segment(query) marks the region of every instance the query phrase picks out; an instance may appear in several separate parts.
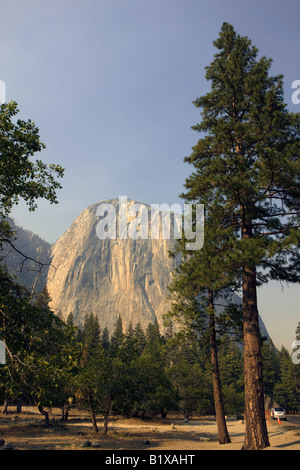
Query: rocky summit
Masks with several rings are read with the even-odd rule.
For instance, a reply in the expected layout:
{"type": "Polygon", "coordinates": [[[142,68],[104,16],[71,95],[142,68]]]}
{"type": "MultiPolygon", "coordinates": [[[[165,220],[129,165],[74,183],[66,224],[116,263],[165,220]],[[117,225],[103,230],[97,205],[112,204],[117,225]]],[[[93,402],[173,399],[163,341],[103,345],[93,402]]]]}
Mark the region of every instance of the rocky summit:
{"type": "MultiPolygon", "coordinates": [[[[124,237],[124,229],[120,239],[119,234],[121,214],[119,200],[109,200],[100,202],[85,209],[51,248],[51,265],[48,276],[47,287],[52,300],[51,307],[56,314],[60,312],[65,319],[72,311],[76,324],[82,325],[86,314],[93,313],[98,317],[101,328],[108,327],[109,331],[113,329],[118,315],[121,315],[125,330],[130,323],[134,325],[139,322],[143,328],[156,319],[163,330],[163,315],[168,309],[168,288],[175,266],[175,260],[168,257],[176,242],[172,236],[167,239],[139,238],[140,225],[135,218],[131,223],[129,218],[126,225],[128,232],[132,231],[135,222],[135,238],[129,233],[124,237]],[[100,225],[101,221],[107,224],[106,231],[116,238],[99,238],[102,227],[100,225]],[[112,207],[112,215],[115,211],[115,219],[105,219],[106,203],[108,211],[112,207]],[[99,217],[99,205],[103,210],[103,218],[99,217]]],[[[148,216],[147,224],[151,224],[150,207],[143,205],[148,216]]],[[[135,201],[127,201],[128,211],[133,208],[135,201]]]]}

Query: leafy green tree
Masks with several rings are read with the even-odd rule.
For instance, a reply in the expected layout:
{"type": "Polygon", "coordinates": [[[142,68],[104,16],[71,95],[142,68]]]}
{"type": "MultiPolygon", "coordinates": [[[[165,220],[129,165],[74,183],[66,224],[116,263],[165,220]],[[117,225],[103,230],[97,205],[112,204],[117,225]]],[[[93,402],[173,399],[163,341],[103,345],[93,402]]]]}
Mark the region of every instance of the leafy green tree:
{"type": "Polygon", "coordinates": [[[51,300],[46,287],[37,295],[33,304],[37,311],[38,320],[36,323],[34,333],[41,345],[27,352],[30,352],[28,359],[30,366],[25,373],[25,381],[29,386],[31,397],[36,403],[40,412],[45,416],[45,425],[49,424],[49,419],[48,412],[43,408],[61,407],[63,411],[63,419],[67,419],[67,416],[70,405],[70,399],[74,391],[70,385],[73,378],[77,372],[82,353],[81,344],[78,343],[76,336],[77,329],[69,319],[68,323],[65,323],[51,311],[49,304],[51,300]]]}
{"type": "MultiPolygon", "coordinates": [[[[56,193],[61,187],[57,179],[63,176],[63,169],[58,165],[48,165],[39,160],[33,161],[32,158],[35,153],[39,153],[46,146],[40,141],[39,130],[33,122],[16,119],[18,112],[17,104],[11,101],[0,106],[0,248],[7,242],[14,249],[14,234],[10,226],[8,218],[14,205],[18,203],[21,199],[25,201],[31,211],[35,210],[39,197],[47,200],[51,203],[58,203],[56,193]]],[[[33,305],[31,295],[12,278],[5,265],[5,261],[1,256],[0,261],[0,307],[1,315],[0,336],[5,343],[8,360],[6,365],[1,370],[3,381],[2,387],[3,393],[12,396],[19,391],[29,382],[25,380],[29,371],[36,371],[36,357],[41,358],[41,352],[54,316],[47,311],[41,315],[41,307],[33,305]]]]}
{"type": "Polygon", "coordinates": [[[127,392],[128,377],[122,361],[117,357],[112,357],[107,354],[101,343],[86,363],[84,363],[76,378],[75,382],[77,387],[77,398],[82,406],[90,410],[94,433],[98,431],[98,427],[96,417],[98,413],[102,414],[104,419],[103,434],[106,435],[108,430],[109,417],[113,411],[118,412],[123,412],[124,398],[127,392]]]}
{"type": "Polygon", "coordinates": [[[231,256],[228,260],[229,272],[242,272],[244,359],[245,403],[246,429],[243,449],[263,449],[269,445],[264,409],[264,398],[260,336],[257,303],[257,285],[270,279],[287,280],[291,282],[299,282],[298,266],[299,260],[299,204],[300,190],[299,167],[299,114],[289,113],[283,99],[282,76],[269,77],[271,61],[264,57],[257,59],[258,51],[248,38],[238,35],[229,23],[224,23],[218,39],[214,43],[217,51],[212,62],[206,69],[206,78],[211,84],[211,91],[194,101],[197,108],[202,108],[202,122],[193,128],[203,136],[193,148],[193,153],[184,160],[194,166],[194,171],[186,181],[186,193],[181,196],[187,201],[202,203],[209,213],[214,213],[219,222],[218,237],[229,232],[234,233],[231,256]]]}
{"type": "Polygon", "coordinates": [[[45,147],[39,136],[39,130],[32,120],[25,121],[20,119],[14,120],[19,111],[16,102],[11,101],[0,105],[0,156],[1,160],[0,177],[0,242],[7,241],[11,242],[13,235],[6,217],[10,214],[12,207],[22,199],[28,204],[30,212],[37,208],[37,199],[42,198],[47,200],[51,203],[57,203],[56,191],[62,187],[56,179],[63,176],[64,171],[61,166],[52,164],[48,165],[44,163],[40,160],[32,161],[31,157],[36,153],[41,152],[45,147]]]}
{"type": "Polygon", "coordinates": [[[79,363],[81,356],[81,348],[75,337],[75,330],[64,326],[60,322],[53,314],[52,324],[44,336],[44,349],[41,354],[34,354],[32,358],[31,372],[26,374],[26,382],[30,383],[31,395],[37,405],[39,410],[45,417],[45,425],[49,424],[49,420],[48,413],[45,408],[61,407],[63,411],[63,420],[67,418],[68,411],[70,407],[70,400],[75,392],[71,385],[73,377],[75,376],[79,367],[79,363]]]}
{"type": "Polygon", "coordinates": [[[78,365],[80,354],[80,347],[76,340],[74,327],[66,326],[60,319],[55,316],[46,303],[39,300],[33,303],[30,293],[12,283],[11,287],[12,291],[0,284],[0,302],[1,316],[0,335],[5,338],[7,354],[7,360],[5,365],[1,367],[1,382],[2,393],[5,398],[17,398],[24,394],[36,403],[41,413],[45,415],[45,421],[48,425],[48,414],[43,407],[64,406],[72,391],[68,389],[69,379],[78,365]],[[15,294],[18,287],[18,295],[15,294]]]}

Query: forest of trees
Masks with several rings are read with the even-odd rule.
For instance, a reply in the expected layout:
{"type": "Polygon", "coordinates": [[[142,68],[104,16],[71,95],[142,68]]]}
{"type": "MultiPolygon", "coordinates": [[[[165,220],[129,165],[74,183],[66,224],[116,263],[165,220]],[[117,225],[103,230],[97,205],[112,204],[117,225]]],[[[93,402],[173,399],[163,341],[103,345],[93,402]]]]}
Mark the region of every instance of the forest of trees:
{"type": "MultiPolygon", "coordinates": [[[[166,417],[168,412],[178,412],[185,418],[202,415],[214,415],[215,411],[209,348],[206,335],[185,334],[182,330],[173,335],[171,326],[162,336],[157,322],[149,324],[145,332],[139,324],[131,326],[124,332],[121,316],[117,321],[111,336],[106,328],[101,329],[97,318],[93,313],[86,315],[83,327],[79,329],[73,325],[72,313],[64,323],[47,308],[47,293],[44,289],[34,306],[39,315],[40,321],[35,317],[31,329],[28,324],[25,338],[25,325],[19,325],[23,333],[15,344],[15,348],[7,358],[7,363],[0,368],[0,398],[4,406],[2,411],[5,412],[8,403],[18,406],[21,402],[36,405],[45,418],[45,424],[49,423],[49,408],[58,407],[62,409],[62,419],[66,419],[73,406],[88,410],[94,431],[99,430],[97,419],[103,421],[103,432],[107,433],[109,417],[115,415],[145,419],[154,416],[166,417]],[[23,342],[32,338],[31,344],[23,342]]],[[[292,362],[290,353],[284,348],[279,352],[270,341],[262,338],[263,343],[264,385],[266,394],[290,411],[300,411],[300,367],[292,362]]],[[[241,345],[227,334],[218,339],[220,374],[226,415],[241,416],[244,412],[243,357],[241,345]]],[[[300,340],[300,322],[297,331],[300,340]]]]}
{"type": "MultiPolygon", "coordinates": [[[[22,400],[36,404],[48,423],[48,408],[62,407],[64,420],[73,404],[90,410],[94,430],[98,431],[97,416],[102,415],[106,434],[109,416],[115,413],[130,416],[166,415],[169,411],[178,411],[187,417],[193,414],[216,414],[220,444],[228,442],[225,414],[245,414],[245,436],[243,450],[259,450],[269,446],[265,414],[264,395],[268,395],[288,410],[300,410],[300,366],[292,361],[290,353],[284,347],[279,353],[271,342],[260,335],[256,288],[272,280],[291,283],[300,283],[300,169],[299,146],[300,114],[289,112],[283,96],[283,76],[269,76],[272,60],[265,57],[258,58],[258,50],[249,39],[238,34],[230,24],[223,23],[219,36],[214,43],[216,53],[210,65],[206,67],[206,78],[210,85],[210,91],[193,102],[201,111],[201,122],[192,128],[200,134],[200,138],[185,161],[191,166],[192,172],[185,182],[185,193],[180,196],[189,205],[202,204],[205,208],[204,247],[196,252],[186,250],[184,238],[175,249],[182,254],[182,263],[176,271],[170,290],[172,301],[167,332],[162,335],[156,322],[143,331],[140,325],[132,325],[124,332],[120,317],[112,333],[100,328],[96,316],[90,313],[81,329],[76,328],[71,317],[64,322],[49,309],[49,295],[45,289],[37,296],[20,285],[7,269],[3,252],[5,243],[14,251],[14,234],[9,222],[9,216],[14,205],[23,199],[31,211],[35,210],[39,198],[55,204],[64,170],[61,166],[31,159],[45,148],[34,121],[17,119],[18,105],[12,101],[0,105],[0,338],[5,344],[7,360],[0,367],[0,394],[5,410],[8,402],[22,400]],[[230,303],[220,316],[216,308],[218,299],[237,291],[241,293],[242,307],[230,303]],[[184,327],[175,334],[172,330],[173,319],[184,327]]],[[[296,331],[296,340],[300,340],[300,324],[296,331]]],[[[42,263],[37,261],[37,267],[42,269],[42,263]]]]}

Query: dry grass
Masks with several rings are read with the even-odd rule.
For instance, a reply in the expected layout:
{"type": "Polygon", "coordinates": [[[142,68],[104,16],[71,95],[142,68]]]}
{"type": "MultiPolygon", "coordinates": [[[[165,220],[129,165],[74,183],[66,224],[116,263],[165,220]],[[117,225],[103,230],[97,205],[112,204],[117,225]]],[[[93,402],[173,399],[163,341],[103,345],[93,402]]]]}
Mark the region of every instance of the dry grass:
{"type": "MultiPolygon", "coordinates": [[[[175,415],[164,420],[156,419],[143,421],[136,419],[127,419],[120,417],[110,420],[107,437],[102,435],[102,418],[98,419],[99,432],[94,434],[88,414],[79,410],[72,410],[66,423],[61,422],[61,410],[55,409],[50,412],[50,425],[46,429],[43,418],[34,407],[23,407],[22,413],[17,414],[13,408],[9,408],[8,415],[0,415],[0,438],[13,445],[15,449],[22,450],[87,450],[91,449],[114,450],[179,450],[240,450],[244,440],[245,424],[232,418],[227,420],[228,431],[231,439],[231,444],[219,445],[218,441],[216,421],[212,418],[194,418],[188,422],[175,415]],[[82,447],[86,441],[97,443],[97,447],[82,447]]],[[[268,426],[271,450],[300,450],[300,427],[288,422],[280,424],[272,421],[268,426]]],[[[2,445],[1,450],[6,447],[2,445]]]]}

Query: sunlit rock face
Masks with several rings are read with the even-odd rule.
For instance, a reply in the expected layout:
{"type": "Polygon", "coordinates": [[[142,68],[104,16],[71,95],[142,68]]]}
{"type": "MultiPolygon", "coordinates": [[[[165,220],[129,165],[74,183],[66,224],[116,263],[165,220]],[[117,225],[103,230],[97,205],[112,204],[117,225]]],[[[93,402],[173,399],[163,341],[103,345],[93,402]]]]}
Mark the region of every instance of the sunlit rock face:
{"type": "MultiPolygon", "coordinates": [[[[138,217],[129,217],[120,231],[120,221],[124,215],[119,199],[100,201],[84,210],[53,246],[31,232],[23,229],[11,221],[12,228],[17,232],[14,244],[18,251],[14,250],[10,244],[4,245],[2,255],[11,273],[34,294],[40,292],[47,282],[48,290],[52,299],[51,306],[55,313],[59,313],[66,319],[72,311],[77,325],[82,325],[85,315],[92,312],[98,316],[100,325],[112,331],[119,313],[122,317],[123,323],[126,330],[130,322],[134,325],[140,322],[144,329],[152,322],[157,319],[163,333],[163,315],[169,310],[168,287],[172,279],[172,275],[179,260],[169,258],[169,250],[173,249],[176,243],[174,237],[174,218],[178,226],[178,219],[173,217],[165,219],[167,228],[169,222],[170,234],[169,238],[167,231],[162,235],[162,215],[160,211],[158,240],[157,230],[153,230],[153,221],[151,207],[142,204],[144,217],[142,231],[138,223],[138,217]],[[107,210],[98,211],[100,206],[105,209],[110,209],[115,218],[115,226],[105,227],[107,210]],[[101,222],[105,230],[111,229],[111,233],[115,238],[101,239],[101,222]],[[130,232],[136,235],[135,239],[131,238],[130,232]],[[136,238],[147,235],[146,239],[136,238]],[[119,238],[125,234],[127,238],[119,238]],[[52,264],[48,270],[50,260],[52,264]]],[[[260,328],[262,336],[270,337],[260,316],[260,328]]],[[[133,209],[136,202],[128,200],[126,204],[128,213],[133,209]]],[[[229,301],[240,304],[242,299],[235,293],[229,301]]],[[[216,310],[218,314],[226,300],[217,301],[216,310]]]]}
{"type": "MultiPolygon", "coordinates": [[[[85,209],[52,247],[52,256],[47,285],[49,293],[52,299],[51,306],[55,313],[61,313],[64,319],[72,312],[76,323],[82,325],[86,314],[93,312],[98,318],[102,328],[107,327],[111,332],[120,313],[125,330],[130,322],[134,325],[140,322],[143,328],[156,319],[163,330],[163,315],[168,311],[168,286],[171,282],[176,260],[169,258],[169,251],[172,250],[176,241],[172,235],[172,227],[173,221],[170,222],[171,232],[170,238],[151,239],[150,232],[147,239],[134,239],[130,236],[124,239],[119,238],[120,205],[118,200],[109,200],[100,202],[85,209]],[[97,210],[101,204],[108,204],[113,207],[116,217],[116,238],[99,239],[99,221],[106,217],[99,217],[97,210]]],[[[149,217],[149,228],[151,223],[151,207],[143,205],[149,217]]],[[[127,210],[136,202],[127,200],[127,210]]],[[[134,227],[137,235],[139,230],[136,217],[134,227]]],[[[130,216],[127,222],[127,227],[130,232],[130,216]]]]}

